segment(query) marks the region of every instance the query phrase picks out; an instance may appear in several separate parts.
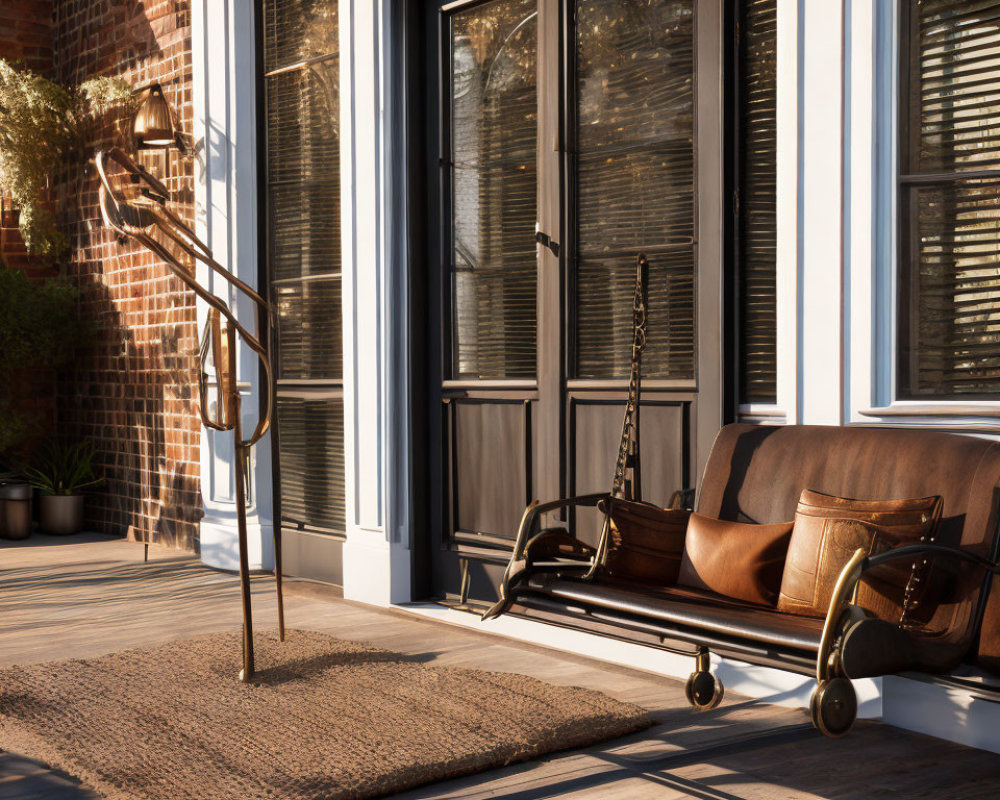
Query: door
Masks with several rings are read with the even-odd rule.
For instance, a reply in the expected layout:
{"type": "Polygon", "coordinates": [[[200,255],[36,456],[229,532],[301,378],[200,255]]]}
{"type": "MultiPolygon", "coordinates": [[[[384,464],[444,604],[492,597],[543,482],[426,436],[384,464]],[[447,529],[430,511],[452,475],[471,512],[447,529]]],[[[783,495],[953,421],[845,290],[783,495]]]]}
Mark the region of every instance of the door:
{"type": "MultiPolygon", "coordinates": [[[[722,420],[721,278],[722,264],[721,2],[693,0],[638,3],[616,0],[488,0],[435,6],[441,73],[437,144],[439,235],[430,256],[440,282],[440,370],[433,378],[434,425],[441,451],[430,459],[438,489],[432,524],[436,592],[462,602],[491,602],[524,507],[530,501],[611,489],[630,362],[633,287],[636,256],[643,251],[649,260],[648,332],[643,364],[641,497],[665,505],[676,489],[692,487],[722,420]]],[[[600,526],[595,514],[576,519],[579,534],[595,540],[600,526]]]]}

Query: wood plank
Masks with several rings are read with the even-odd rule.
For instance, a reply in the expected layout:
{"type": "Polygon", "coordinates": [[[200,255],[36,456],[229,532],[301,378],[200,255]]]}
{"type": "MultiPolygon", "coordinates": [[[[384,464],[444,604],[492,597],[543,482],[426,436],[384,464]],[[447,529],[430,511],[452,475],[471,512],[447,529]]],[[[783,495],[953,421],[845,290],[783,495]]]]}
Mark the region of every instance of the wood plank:
{"type": "MultiPolygon", "coordinates": [[[[405,611],[379,609],[343,600],[330,588],[295,580],[286,582],[288,626],[358,640],[424,658],[434,665],[518,672],[556,683],[596,689],[652,710],[659,723],[651,729],[622,739],[408,792],[400,797],[419,800],[495,798],[526,800],[542,797],[603,800],[688,797],[757,800],[814,798],[933,797],[937,800],[983,800],[996,797],[1000,771],[1000,756],[865,721],[842,740],[827,740],[809,728],[805,713],[730,694],[720,708],[701,714],[688,708],[678,681],[415,616],[405,611]]],[[[193,557],[153,547],[145,564],[141,546],[103,537],[34,537],[26,544],[0,543],[0,665],[94,656],[127,648],[153,645],[178,638],[240,628],[239,590],[235,576],[206,569],[193,557]]],[[[277,625],[272,579],[257,575],[252,580],[257,630],[277,625]]],[[[64,789],[65,776],[55,776],[53,785],[64,789]]]]}

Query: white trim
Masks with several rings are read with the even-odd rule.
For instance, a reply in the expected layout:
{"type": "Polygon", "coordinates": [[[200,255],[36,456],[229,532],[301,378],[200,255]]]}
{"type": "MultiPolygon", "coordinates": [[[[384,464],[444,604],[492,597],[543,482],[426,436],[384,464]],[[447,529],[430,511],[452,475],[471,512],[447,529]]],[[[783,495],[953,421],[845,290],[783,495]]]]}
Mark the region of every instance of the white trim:
{"type": "Polygon", "coordinates": [[[409,432],[406,257],[405,216],[398,211],[402,199],[394,182],[404,178],[396,119],[401,88],[392,84],[400,73],[394,70],[396,22],[391,11],[392,0],[340,0],[340,59],[341,205],[344,367],[343,385],[345,433],[346,539],[343,550],[344,596],[381,606],[410,599],[409,498],[409,432]]]}
{"type": "MultiPolygon", "coordinates": [[[[256,127],[256,76],[253,0],[196,0],[192,4],[192,66],[193,136],[197,150],[196,177],[194,191],[196,232],[212,249],[216,259],[252,287],[258,284],[257,234],[256,127]]],[[[205,508],[200,537],[202,561],[216,568],[237,569],[238,550],[232,482],[233,452],[230,433],[201,429],[201,482],[205,508]]],[[[251,569],[270,569],[273,563],[272,492],[270,436],[266,436],[251,452],[251,481],[248,491],[248,538],[251,569]]],[[[241,344],[239,354],[245,428],[253,429],[259,396],[257,360],[253,353],[241,344]]],[[[231,302],[237,296],[224,281],[215,278],[204,265],[198,265],[198,280],[231,302]]],[[[240,296],[235,313],[253,329],[254,309],[249,299],[240,296]]],[[[202,330],[208,314],[205,304],[198,301],[198,326],[202,330]]]]}
{"type": "Polygon", "coordinates": [[[892,396],[895,370],[896,222],[897,95],[898,1],[848,0],[849,18],[847,37],[850,52],[848,94],[849,126],[844,139],[849,168],[845,171],[848,190],[845,206],[845,251],[848,255],[847,274],[850,288],[845,305],[850,330],[845,349],[845,375],[848,382],[845,422],[872,422],[877,420],[861,412],[887,404],[892,396]]]}
{"type": "Polygon", "coordinates": [[[776,47],[776,277],[776,407],[783,410],[786,421],[793,423],[798,421],[798,377],[799,343],[798,338],[799,244],[800,240],[799,175],[799,22],[798,0],[777,0],[776,47]]]}
{"type": "Polygon", "coordinates": [[[843,5],[838,2],[817,3],[801,1],[799,6],[801,39],[800,60],[800,193],[800,281],[801,345],[799,367],[799,421],[811,424],[838,424],[842,423],[843,292],[843,101],[843,5]]]}

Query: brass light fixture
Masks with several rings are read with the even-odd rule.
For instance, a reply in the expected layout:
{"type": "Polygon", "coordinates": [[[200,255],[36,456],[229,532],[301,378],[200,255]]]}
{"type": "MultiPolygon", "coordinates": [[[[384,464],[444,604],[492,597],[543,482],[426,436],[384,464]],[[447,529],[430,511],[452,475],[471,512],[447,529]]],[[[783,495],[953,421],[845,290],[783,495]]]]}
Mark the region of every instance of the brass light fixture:
{"type": "Polygon", "coordinates": [[[184,154],[190,153],[190,142],[175,128],[170,107],[163,93],[161,85],[157,83],[137,90],[140,102],[133,124],[133,135],[135,144],[138,149],[163,149],[175,146],[184,154]]]}

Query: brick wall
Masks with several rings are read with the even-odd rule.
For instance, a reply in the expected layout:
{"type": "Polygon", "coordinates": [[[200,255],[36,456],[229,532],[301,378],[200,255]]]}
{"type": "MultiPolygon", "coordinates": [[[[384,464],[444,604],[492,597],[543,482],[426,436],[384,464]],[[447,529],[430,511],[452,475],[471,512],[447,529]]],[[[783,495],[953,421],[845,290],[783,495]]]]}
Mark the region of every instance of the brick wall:
{"type": "MultiPolygon", "coordinates": [[[[59,425],[74,436],[92,439],[98,447],[98,465],[107,481],[88,505],[88,527],[187,549],[196,548],[201,505],[199,486],[199,420],[197,408],[197,336],[194,298],[170,272],[136,244],[119,244],[102,226],[97,201],[98,182],[92,166],[83,174],[71,168],[59,188],[59,207],[67,210],[63,223],[73,245],[68,272],[80,288],[83,314],[99,323],[98,340],[62,378],[58,401],[59,425]]],[[[96,75],[122,75],[133,87],[159,81],[172,107],[178,124],[191,131],[191,98],[190,9],[188,0],[150,0],[122,2],[103,0],[58,0],[54,15],[54,76],[69,86],[96,75]]],[[[155,151],[139,159],[168,184],[181,217],[193,219],[193,162],[155,151]]],[[[87,152],[125,140],[111,127],[95,132],[87,152]]]]}
{"type": "MultiPolygon", "coordinates": [[[[1,0],[0,5],[0,58],[15,62],[47,77],[51,77],[53,66],[53,0],[1,0]]],[[[15,411],[30,414],[40,428],[34,438],[42,437],[53,426],[56,412],[55,393],[55,377],[50,370],[31,370],[20,373],[12,382],[13,388],[11,399],[15,411]]],[[[57,271],[43,262],[28,256],[14,216],[9,213],[13,206],[0,187],[0,264],[10,268],[24,270],[31,278],[39,280],[57,275],[57,271]]]]}
{"type": "MultiPolygon", "coordinates": [[[[38,394],[52,399],[56,429],[62,436],[92,439],[97,449],[96,465],[106,482],[87,499],[87,528],[187,549],[197,549],[201,503],[199,477],[200,422],[197,409],[197,338],[194,298],[162,265],[133,243],[121,245],[103,228],[97,203],[98,182],[92,164],[69,164],[53,191],[59,221],[72,243],[68,264],[59,266],[81,290],[81,314],[95,323],[98,335],[51,389],[38,394]]],[[[4,0],[0,8],[0,57],[13,59],[69,87],[96,75],[120,76],[136,87],[159,81],[181,127],[191,131],[190,6],[188,0],[4,0]]],[[[193,215],[193,162],[157,152],[140,155],[139,160],[168,183],[181,216],[190,221],[193,215]]],[[[57,272],[26,256],[17,229],[0,231],[0,254],[9,265],[42,277],[57,272]]],[[[123,135],[128,122],[118,119],[89,133],[84,161],[99,148],[128,142],[123,135]]]]}
{"type": "Polygon", "coordinates": [[[0,58],[19,61],[25,66],[50,78],[53,64],[53,0],[3,0],[0,4],[0,58]]]}

